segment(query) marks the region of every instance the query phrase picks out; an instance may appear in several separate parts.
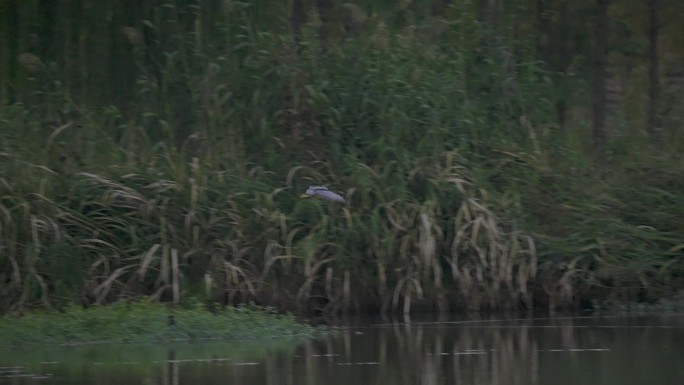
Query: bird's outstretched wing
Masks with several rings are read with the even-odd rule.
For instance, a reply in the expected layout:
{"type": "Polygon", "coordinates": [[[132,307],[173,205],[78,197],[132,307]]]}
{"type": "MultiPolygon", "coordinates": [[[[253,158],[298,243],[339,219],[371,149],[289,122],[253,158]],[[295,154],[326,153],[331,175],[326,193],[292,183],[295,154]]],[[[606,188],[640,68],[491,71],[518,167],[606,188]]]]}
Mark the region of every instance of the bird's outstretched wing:
{"type": "Polygon", "coordinates": [[[345,202],[345,199],[337,193],[330,191],[327,187],[321,186],[309,186],[304,195],[305,196],[317,196],[323,199],[338,202],[345,202]]]}
{"type": "Polygon", "coordinates": [[[345,202],[345,200],[343,197],[336,193],[326,189],[327,190],[320,190],[315,194],[325,199],[337,202],[345,202]]]}

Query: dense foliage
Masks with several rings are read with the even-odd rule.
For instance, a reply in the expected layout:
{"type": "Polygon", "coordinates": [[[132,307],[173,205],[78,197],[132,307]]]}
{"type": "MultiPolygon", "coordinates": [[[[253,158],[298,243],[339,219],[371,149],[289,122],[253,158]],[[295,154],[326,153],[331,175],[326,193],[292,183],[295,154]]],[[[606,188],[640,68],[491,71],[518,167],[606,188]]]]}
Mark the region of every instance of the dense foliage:
{"type": "MultiPolygon", "coordinates": [[[[230,305],[252,301],[284,308],[336,312],[357,309],[464,308],[572,307],[609,302],[656,300],[675,297],[684,287],[684,170],[681,99],[662,99],[657,141],[644,128],[647,61],[624,53],[642,41],[630,27],[638,3],[610,10],[614,21],[633,34],[612,41],[611,64],[630,81],[611,104],[607,147],[592,148],[587,94],[591,80],[591,27],[592,3],[569,6],[564,19],[542,18],[538,25],[528,11],[537,2],[520,0],[499,18],[484,17],[473,2],[453,1],[431,9],[426,1],[365,5],[293,1],[292,15],[288,3],[146,1],[124,8],[109,2],[81,2],[67,7],[54,2],[3,2],[8,40],[0,121],[0,313],[38,305],[50,308],[68,303],[99,304],[146,295],[155,300],[179,302],[191,296],[230,305]],[[347,195],[346,205],[296,198],[310,184],[324,184],[347,195]],[[554,38],[567,49],[553,50],[554,38]],[[557,22],[566,32],[548,29],[557,22]]],[[[676,27],[663,28],[664,50],[677,46],[676,27]]]]}

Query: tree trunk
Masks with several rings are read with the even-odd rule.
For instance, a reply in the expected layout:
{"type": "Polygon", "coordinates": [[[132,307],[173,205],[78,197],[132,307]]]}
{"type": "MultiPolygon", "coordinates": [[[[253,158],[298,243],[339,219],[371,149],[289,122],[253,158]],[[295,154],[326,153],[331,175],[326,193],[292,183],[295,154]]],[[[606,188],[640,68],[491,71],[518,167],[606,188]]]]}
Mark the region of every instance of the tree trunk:
{"type": "Polygon", "coordinates": [[[608,21],[607,9],[609,0],[597,0],[597,19],[595,32],[594,67],[593,90],[592,94],[593,128],[593,140],[594,150],[596,154],[600,154],[605,146],[606,142],[606,74],[607,58],[606,49],[607,47],[608,21]]]}
{"type": "Polygon", "coordinates": [[[295,43],[299,44],[302,40],[302,25],[304,22],[306,15],[304,9],[304,5],[302,0],[292,0],[292,14],[290,18],[290,22],[292,26],[292,33],[294,36],[295,43]]]}
{"type": "Polygon", "coordinates": [[[432,0],[431,5],[431,14],[436,17],[439,16],[443,17],[449,5],[451,4],[452,0],[432,0]]]}
{"type": "Polygon", "coordinates": [[[568,0],[563,0],[560,5],[559,12],[558,36],[554,40],[555,54],[554,54],[556,63],[555,70],[559,72],[561,88],[562,92],[557,96],[556,105],[557,118],[560,131],[565,129],[567,118],[567,103],[570,96],[571,89],[568,83],[568,70],[571,63],[573,53],[570,47],[569,30],[570,30],[568,10],[568,0]]]}
{"type": "Polygon", "coordinates": [[[658,41],[660,29],[660,23],[658,14],[659,6],[658,0],[649,0],[648,4],[649,12],[649,26],[648,31],[650,68],[649,69],[649,95],[647,111],[647,131],[652,140],[657,139],[660,126],[660,121],[658,109],[660,98],[660,76],[659,74],[660,60],[658,52],[658,41]]]}
{"type": "Polygon", "coordinates": [[[316,7],[321,23],[319,30],[319,37],[321,49],[322,52],[326,52],[328,43],[333,15],[332,16],[334,4],[333,5],[333,0],[316,0],[315,3],[316,7]]]}
{"type": "Polygon", "coordinates": [[[39,38],[40,50],[38,54],[43,61],[47,63],[56,60],[55,53],[57,48],[56,45],[56,32],[55,28],[57,16],[57,9],[59,5],[59,2],[48,0],[41,0],[39,7],[39,18],[40,22],[39,27],[39,38]]]}
{"type": "Polygon", "coordinates": [[[502,5],[501,0],[479,0],[478,7],[478,18],[482,21],[486,22],[492,30],[497,31],[499,28],[502,10],[502,5]]]}
{"type": "Polygon", "coordinates": [[[4,60],[7,66],[7,70],[5,77],[7,80],[4,98],[8,105],[16,102],[16,88],[18,64],[19,46],[19,31],[18,20],[19,20],[17,0],[10,0],[4,5],[5,11],[5,26],[4,28],[7,32],[6,48],[7,56],[4,60]]]}
{"type": "Polygon", "coordinates": [[[550,36],[550,31],[548,19],[545,14],[547,1],[543,0],[536,0],[536,13],[535,17],[536,31],[535,35],[537,56],[546,62],[552,64],[549,56],[550,36]]]}
{"type": "Polygon", "coordinates": [[[67,31],[65,35],[65,41],[63,56],[63,60],[66,76],[69,80],[68,85],[76,100],[82,100],[86,87],[86,72],[87,66],[85,62],[86,58],[85,39],[83,35],[84,25],[86,20],[83,16],[83,0],[73,0],[69,7],[68,22],[64,23],[67,31]]]}
{"type": "Polygon", "coordinates": [[[298,51],[300,50],[302,25],[304,24],[306,18],[306,14],[305,9],[303,4],[303,0],[293,0],[292,6],[291,17],[291,26],[294,39],[297,46],[298,51]]]}

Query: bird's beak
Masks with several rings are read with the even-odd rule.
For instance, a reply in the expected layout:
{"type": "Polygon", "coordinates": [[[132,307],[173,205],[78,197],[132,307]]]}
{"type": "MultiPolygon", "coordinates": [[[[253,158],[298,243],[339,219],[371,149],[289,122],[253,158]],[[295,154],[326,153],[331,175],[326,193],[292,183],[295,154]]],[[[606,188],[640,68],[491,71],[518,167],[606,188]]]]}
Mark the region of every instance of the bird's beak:
{"type": "Polygon", "coordinates": [[[300,194],[300,198],[309,198],[310,196],[306,194],[302,194],[301,196],[300,194]]]}

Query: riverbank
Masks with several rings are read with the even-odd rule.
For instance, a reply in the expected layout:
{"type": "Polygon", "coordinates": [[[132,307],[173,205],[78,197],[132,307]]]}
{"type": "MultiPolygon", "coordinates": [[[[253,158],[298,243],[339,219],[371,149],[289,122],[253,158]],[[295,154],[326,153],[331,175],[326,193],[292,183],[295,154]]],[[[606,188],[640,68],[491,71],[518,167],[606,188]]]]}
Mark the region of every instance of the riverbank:
{"type": "Polygon", "coordinates": [[[309,339],[325,331],[299,322],[290,314],[279,314],[267,308],[251,306],[231,307],[211,312],[199,304],[176,308],[145,301],[135,302],[122,302],[108,306],[97,306],[86,309],[76,306],[67,306],[61,311],[47,312],[43,311],[28,313],[20,317],[8,316],[0,318],[0,346],[15,346],[34,343],[49,344],[77,345],[99,343],[151,343],[183,341],[233,340],[244,339],[254,340],[284,338],[309,339]]]}

